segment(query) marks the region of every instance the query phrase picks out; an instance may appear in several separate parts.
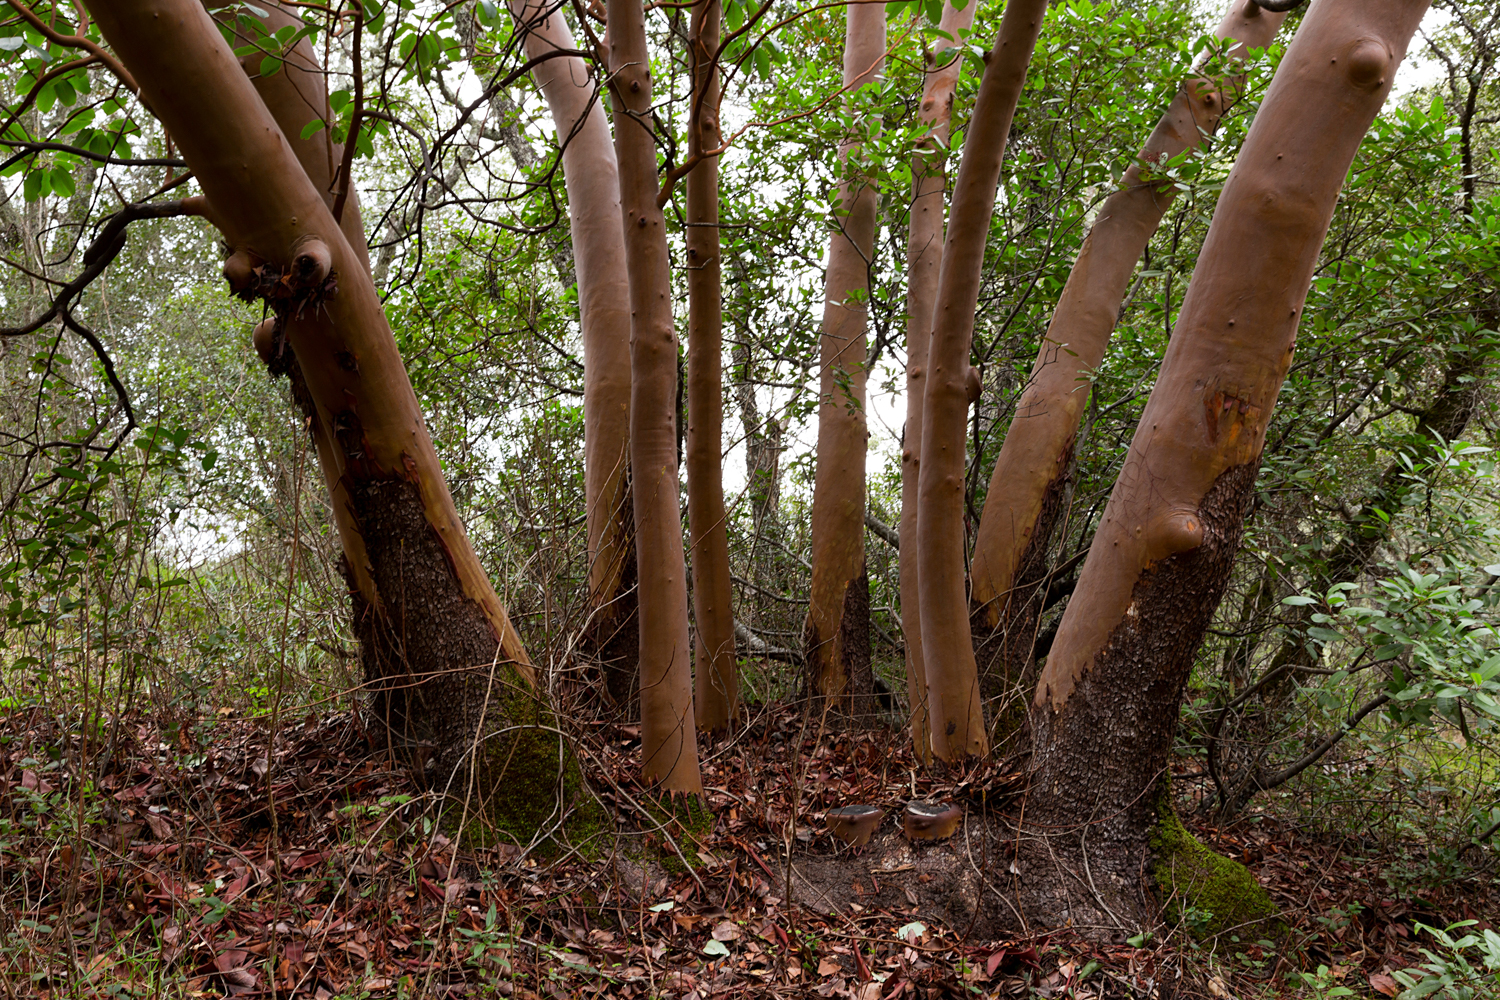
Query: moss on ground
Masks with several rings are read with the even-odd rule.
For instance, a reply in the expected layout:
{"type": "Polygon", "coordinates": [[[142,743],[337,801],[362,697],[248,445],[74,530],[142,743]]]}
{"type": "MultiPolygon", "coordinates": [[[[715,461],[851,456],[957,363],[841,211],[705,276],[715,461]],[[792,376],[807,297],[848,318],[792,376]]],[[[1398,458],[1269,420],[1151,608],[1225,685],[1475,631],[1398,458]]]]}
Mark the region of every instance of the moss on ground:
{"type": "Polygon", "coordinates": [[[1227,932],[1245,936],[1276,937],[1284,930],[1279,910],[1246,867],[1207,848],[1186,829],[1172,807],[1165,791],[1158,798],[1158,821],[1151,837],[1152,872],[1160,895],[1166,905],[1168,922],[1186,927],[1198,940],[1210,941],[1227,932]]]}
{"type": "Polygon", "coordinates": [[[454,794],[446,813],[454,829],[462,821],[461,840],[476,847],[510,844],[526,847],[535,841],[545,857],[572,846],[589,858],[601,854],[611,830],[608,814],[583,779],[577,758],[568,740],[561,735],[551,712],[524,688],[515,687],[488,716],[505,722],[479,742],[474,754],[471,787],[474,794],[465,812],[462,794],[454,794]]]}
{"type": "Polygon", "coordinates": [[[698,846],[704,843],[713,828],[714,816],[704,799],[698,795],[674,793],[659,793],[641,801],[642,805],[652,820],[668,834],[681,850],[682,858],[658,831],[653,831],[651,851],[655,859],[665,870],[679,875],[685,871],[683,860],[696,869],[702,864],[697,851],[698,846]]]}

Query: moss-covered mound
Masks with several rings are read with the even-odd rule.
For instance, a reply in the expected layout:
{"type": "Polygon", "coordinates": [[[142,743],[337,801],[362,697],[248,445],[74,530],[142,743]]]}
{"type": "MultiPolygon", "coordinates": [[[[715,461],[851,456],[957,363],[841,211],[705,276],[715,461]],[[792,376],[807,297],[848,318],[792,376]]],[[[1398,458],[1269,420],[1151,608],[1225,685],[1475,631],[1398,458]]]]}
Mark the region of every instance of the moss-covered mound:
{"type": "Polygon", "coordinates": [[[1283,930],[1279,910],[1246,867],[1207,848],[1184,827],[1175,812],[1165,800],[1159,808],[1157,824],[1151,839],[1152,872],[1170,923],[1186,927],[1196,938],[1209,942],[1227,932],[1243,937],[1277,937],[1283,930]]]}
{"type": "Polygon", "coordinates": [[[491,716],[505,721],[501,726],[489,726],[460,764],[453,784],[448,790],[445,824],[457,830],[462,841],[476,847],[512,844],[523,848],[535,844],[546,855],[570,845],[588,856],[603,851],[603,842],[611,832],[608,814],[583,779],[577,758],[569,741],[559,732],[556,719],[542,702],[519,685],[504,689],[491,716]]]}

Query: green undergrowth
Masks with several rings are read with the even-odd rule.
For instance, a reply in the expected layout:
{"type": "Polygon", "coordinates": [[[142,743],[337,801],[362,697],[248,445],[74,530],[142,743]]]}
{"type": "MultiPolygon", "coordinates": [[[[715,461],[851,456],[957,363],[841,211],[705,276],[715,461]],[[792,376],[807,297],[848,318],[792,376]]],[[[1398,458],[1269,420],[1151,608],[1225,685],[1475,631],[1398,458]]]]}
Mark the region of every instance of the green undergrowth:
{"type": "Polygon", "coordinates": [[[1285,929],[1277,907],[1246,866],[1210,850],[1185,828],[1164,793],[1159,800],[1157,824],[1151,836],[1152,871],[1159,893],[1166,906],[1167,922],[1185,928],[1198,940],[1210,943],[1226,932],[1244,936],[1248,932],[1264,937],[1278,937],[1285,929]]]}

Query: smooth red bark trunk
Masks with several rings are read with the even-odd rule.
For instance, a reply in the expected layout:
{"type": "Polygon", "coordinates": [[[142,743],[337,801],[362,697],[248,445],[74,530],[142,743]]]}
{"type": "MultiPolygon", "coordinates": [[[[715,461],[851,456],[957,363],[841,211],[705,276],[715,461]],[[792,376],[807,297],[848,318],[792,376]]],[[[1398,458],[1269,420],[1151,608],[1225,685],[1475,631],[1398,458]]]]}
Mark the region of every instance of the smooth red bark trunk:
{"type": "MultiPolygon", "coordinates": [[[[825,280],[825,301],[820,340],[820,397],[811,532],[812,575],[809,610],[804,632],[810,694],[844,710],[869,710],[863,702],[873,689],[870,661],[868,580],[864,553],[865,469],[867,449],[865,356],[868,315],[869,266],[873,253],[879,190],[863,164],[863,145],[856,136],[841,142],[839,156],[848,173],[837,187],[825,280]]],[[[851,93],[879,78],[884,66],[886,21],[884,5],[867,3],[846,6],[846,37],[843,64],[844,87],[851,93]]]]}
{"type": "MultiPolygon", "coordinates": [[[[616,155],[603,102],[587,63],[579,56],[555,56],[535,65],[531,75],[547,101],[562,154],[584,355],[585,489],[589,568],[590,619],[587,630],[593,655],[600,659],[607,690],[618,703],[628,701],[637,682],[639,656],[634,584],[636,572],[629,484],[630,350],[629,289],[620,219],[620,191],[616,155]]],[[[525,53],[529,60],[576,47],[570,29],[557,5],[527,0],[512,0],[510,9],[525,34],[525,53]]]]}
{"type": "MultiPolygon", "coordinates": [[[[695,710],[698,727],[709,732],[727,730],[733,723],[739,702],[726,515],[722,481],[723,396],[722,379],[722,319],[717,155],[708,155],[686,177],[688,294],[689,298],[688,419],[686,450],[695,624],[695,710]]],[[[712,62],[719,45],[721,8],[719,0],[703,0],[692,10],[691,52],[693,75],[689,155],[699,155],[720,147],[718,67],[712,62]]]]}
{"type": "Polygon", "coordinates": [[[926,676],[922,660],[917,525],[918,497],[924,379],[942,255],[946,185],[946,158],[955,90],[961,72],[963,35],[971,27],[977,3],[972,0],[956,11],[950,2],[944,6],[939,26],[952,40],[939,43],[931,54],[918,116],[929,132],[912,160],[913,188],[908,227],[906,409],[902,457],[902,506],[899,533],[901,557],[899,563],[901,608],[911,732],[916,753],[925,763],[931,756],[926,676]]]}
{"type": "Polygon", "coordinates": [[[967,610],[963,508],[970,346],[984,257],[1008,133],[1047,6],[1046,0],[1009,0],[982,79],[955,184],[933,318],[924,401],[918,496],[917,549],[923,658],[926,669],[932,750],[943,761],[986,754],[988,747],[967,610]]]}
{"type": "Polygon", "coordinates": [[[631,377],[630,446],[637,550],[643,777],[667,791],[702,793],[693,707],[685,559],[680,517],[676,427],[677,341],[674,325],[665,221],[658,203],[657,163],[652,132],[652,83],[642,0],[609,0],[607,7],[609,61],[631,314],[631,377]]]}
{"type": "Polygon", "coordinates": [[[1045,856],[1077,861],[1090,872],[1087,887],[1068,879],[1038,881],[1079,924],[1139,899],[1139,875],[1147,855],[1183,691],[1193,660],[1231,573],[1276,397],[1293,357],[1297,325],[1344,178],[1362,138],[1384,102],[1409,41],[1428,5],[1424,0],[1318,0],[1302,21],[1224,187],[1161,367],[1034,696],[1033,789],[1025,818],[1048,842],[1045,856]]]}
{"type": "MultiPolygon", "coordinates": [[[[1151,183],[1135,164],[1128,169],[1118,190],[1104,201],[1078,255],[1049,326],[992,473],[972,559],[970,602],[974,635],[995,684],[1013,685],[1021,680],[1029,661],[1043,595],[1039,588],[1047,572],[1047,546],[1062,512],[1075,435],[1089,394],[1088,373],[1100,366],[1132,273],[1178,189],[1172,184],[1151,183]]],[[[1140,159],[1157,165],[1199,146],[1213,133],[1228,105],[1241,96],[1242,77],[1216,80],[1200,77],[1185,82],[1141,151],[1140,159]]],[[[1268,45],[1287,15],[1262,11],[1252,0],[1234,0],[1214,36],[1239,40],[1233,57],[1268,45]]]]}

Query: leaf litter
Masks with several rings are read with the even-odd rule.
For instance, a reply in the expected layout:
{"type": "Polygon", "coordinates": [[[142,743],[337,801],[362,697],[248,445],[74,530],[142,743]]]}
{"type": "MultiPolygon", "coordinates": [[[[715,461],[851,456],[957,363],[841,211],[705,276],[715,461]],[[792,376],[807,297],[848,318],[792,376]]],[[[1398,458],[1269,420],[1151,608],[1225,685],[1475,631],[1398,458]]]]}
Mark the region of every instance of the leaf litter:
{"type": "MultiPolygon", "coordinates": [[[[702,776],[716,822],[700,841],[675,844],[694,865],[622,864],[620,852],[592,860],[568,851],[548,860],[537,850],[455,844],[434,823],[429,799],[406,771],[373,749],[356,713],[310,716],[272,735],[263,720],[221,719],[204,743],[142,717],[112,720],[114,748],[105,755],[63,721],[31,709],[0,716],[0,976],[9,997],[448,997],[585,998],[838,997],[859,1000],[954,997],[1176,998],[1275,995],[1295,970],[1325,964],[1338,982],[1390,997],[1393,972],[1420,961],[1414,926],[1500,912],[1499,894],[1484,880],[1455,881],[1419,899],[1392,899],[1380,871],[1391,859],[1364,857],[1267,816],[1253,826],[1194,829],[1206,844],[1249,865],[1283,908],[1291,930],[1283,942],[1239,942],[1210,960],[1185,933],[1166,929],[1118,946],[1093,944],[1066,930],[981,939],[919,908],[912,893],[897,906],[858,904],[827,914],[783,898],[786,850],[837,852],[818,820],[829,807],[856,802],[894,807],[907,798],[996,802],[1016,788],[1021,774],[1012,761],[944,775],[921,770],[902,740],[882,731],[824,733],[794,710],[769,711],[731,742],[706,748],[702,776]]],[[[634,777],[640,732],[632,726],[587,725],[583,748],[600,768],[589,776],[622,831],[648,828],[631,806],[646,794],[634,777]]]]}

